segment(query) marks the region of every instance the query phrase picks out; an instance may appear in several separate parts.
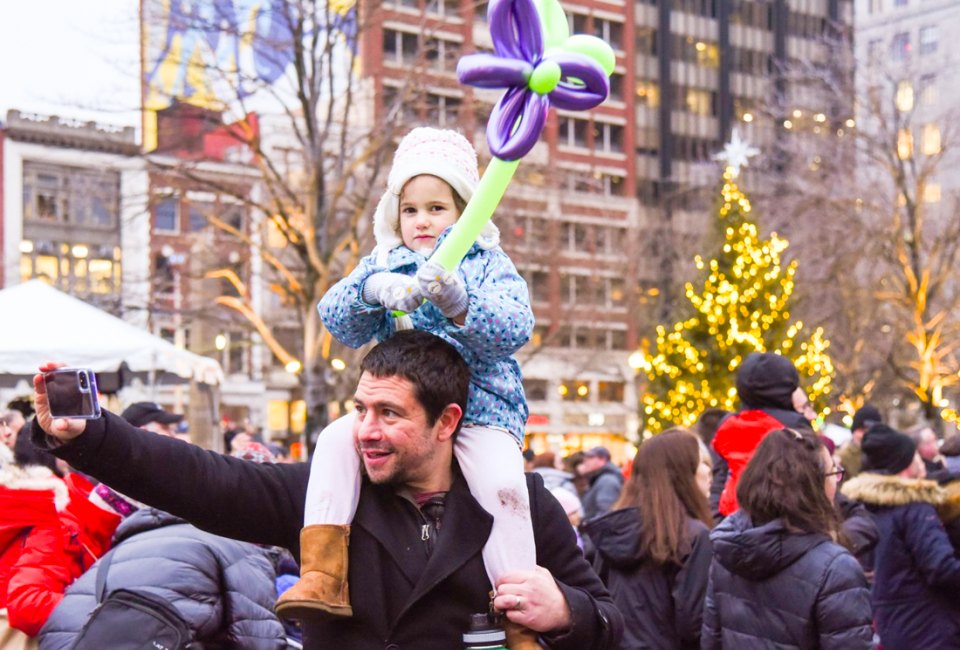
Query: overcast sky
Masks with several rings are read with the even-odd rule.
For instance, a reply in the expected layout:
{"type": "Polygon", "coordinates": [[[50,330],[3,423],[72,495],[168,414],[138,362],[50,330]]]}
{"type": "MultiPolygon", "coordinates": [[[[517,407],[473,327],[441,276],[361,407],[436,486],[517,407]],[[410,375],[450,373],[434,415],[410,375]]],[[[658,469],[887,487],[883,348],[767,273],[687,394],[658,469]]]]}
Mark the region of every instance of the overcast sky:
{"type": "Polygon", "coordinates": [[[5,120],[8,109],[13,109],[128,125],[139,125],[139,61],[138,0],[14,0],[4,4],[3,16],[0,20],[0,121],[5,120]]]}

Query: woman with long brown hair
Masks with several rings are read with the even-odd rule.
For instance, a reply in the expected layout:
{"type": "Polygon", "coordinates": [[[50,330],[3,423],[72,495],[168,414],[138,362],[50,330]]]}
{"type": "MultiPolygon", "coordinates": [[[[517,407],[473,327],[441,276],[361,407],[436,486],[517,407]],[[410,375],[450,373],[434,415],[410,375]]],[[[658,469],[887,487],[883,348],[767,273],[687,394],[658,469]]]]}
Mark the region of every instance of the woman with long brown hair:
{"type": "Polygon", "coordinates": [[[743,473],[736,490],[740,509],[719,524],[711,535],[714,553],[704,612],[702,649],[787,647],[808,649],[829,648],[852,650],[872,648],[870,596],[864,574],[857,560],[838,543],[840,523],[833,502],[842,473],[821,441],[812,432],[781,429],[766,434],[743,473]]]}
{"type": "Polygon", "coordinates": [[[698,647],[703,603],[711,555],[709,533],[712,521],[707,498],[695,479],[703,459],[697,437],[685,429],[672,429],[643,442],[635,458],[632,473],[611,513],[588,522],[585,527],[597,549],[595,567],[625,618],[625,632],[621,649],[654,648],[670,649],[698,647]]]}

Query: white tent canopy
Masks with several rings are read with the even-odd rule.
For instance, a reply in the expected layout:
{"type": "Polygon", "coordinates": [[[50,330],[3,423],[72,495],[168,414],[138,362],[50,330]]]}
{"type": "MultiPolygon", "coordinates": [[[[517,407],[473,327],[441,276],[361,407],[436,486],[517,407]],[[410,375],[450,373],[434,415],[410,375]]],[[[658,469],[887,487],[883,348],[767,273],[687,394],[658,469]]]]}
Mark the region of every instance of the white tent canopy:
{"type": "Polygon", "coordinates": [[[223,378],[222,368],[215,360],[178,348],[169,342],[82,301],[59,291],[36,279],[0,291],[0,375],[34,375],[42,362],[61,361],[73,367],[89,368],[96,372],[109,373],[118,372],[123,365],[135,373],[169,373],[188,380],[193,379],[208,384],[220,383],[223,378]]]}

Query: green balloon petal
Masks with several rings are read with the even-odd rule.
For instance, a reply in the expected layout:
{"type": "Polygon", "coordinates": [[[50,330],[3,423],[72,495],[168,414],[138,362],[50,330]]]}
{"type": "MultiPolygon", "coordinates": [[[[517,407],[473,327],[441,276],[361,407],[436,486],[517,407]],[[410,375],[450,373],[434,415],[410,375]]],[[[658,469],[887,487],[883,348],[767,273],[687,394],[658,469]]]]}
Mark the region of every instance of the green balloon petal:
{"type": "Polygon", "coordinates": [[[562,46],[570,36],[568,23],[560,2],[556,0],[534,0],[534,4],[539,14],[544,36],[544,49],[562,46]]]}
{"type": "Polygon", "coordinates": [[[585,55],[596,61],[608,76],[612,74],[615,68],[616,58],[615,54],[611,46],[600,38],[591,35],[579,34],[575,34],[566,39],[563,45],[563,49],[585,55]]]}

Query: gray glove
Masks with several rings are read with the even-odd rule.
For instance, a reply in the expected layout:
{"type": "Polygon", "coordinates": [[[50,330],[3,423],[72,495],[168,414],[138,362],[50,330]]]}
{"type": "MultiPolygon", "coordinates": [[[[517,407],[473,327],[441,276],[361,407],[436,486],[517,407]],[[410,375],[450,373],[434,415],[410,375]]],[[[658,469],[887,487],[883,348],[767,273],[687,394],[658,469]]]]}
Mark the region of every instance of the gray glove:
{"type": "Polygon", "coordinates": [[[379,272],[368,277],[362,286],[362,299],[369,304],[380,305],[391,311],[401,311],[408,313],[415,311],[422,302],[422,297],[419,284],[416,278],[398,273],[386,272],[379,272]]]}
{"type": "Polygon", "coordinates": [[[422,296],[434,304],[445,317],[452,319],[466,313],[468,306],[468,295],[464,284],[458,274],[449,272],[444,269],[436,262],[427,262],[420,267],[417,273],[417,278],[422,296]]]}

